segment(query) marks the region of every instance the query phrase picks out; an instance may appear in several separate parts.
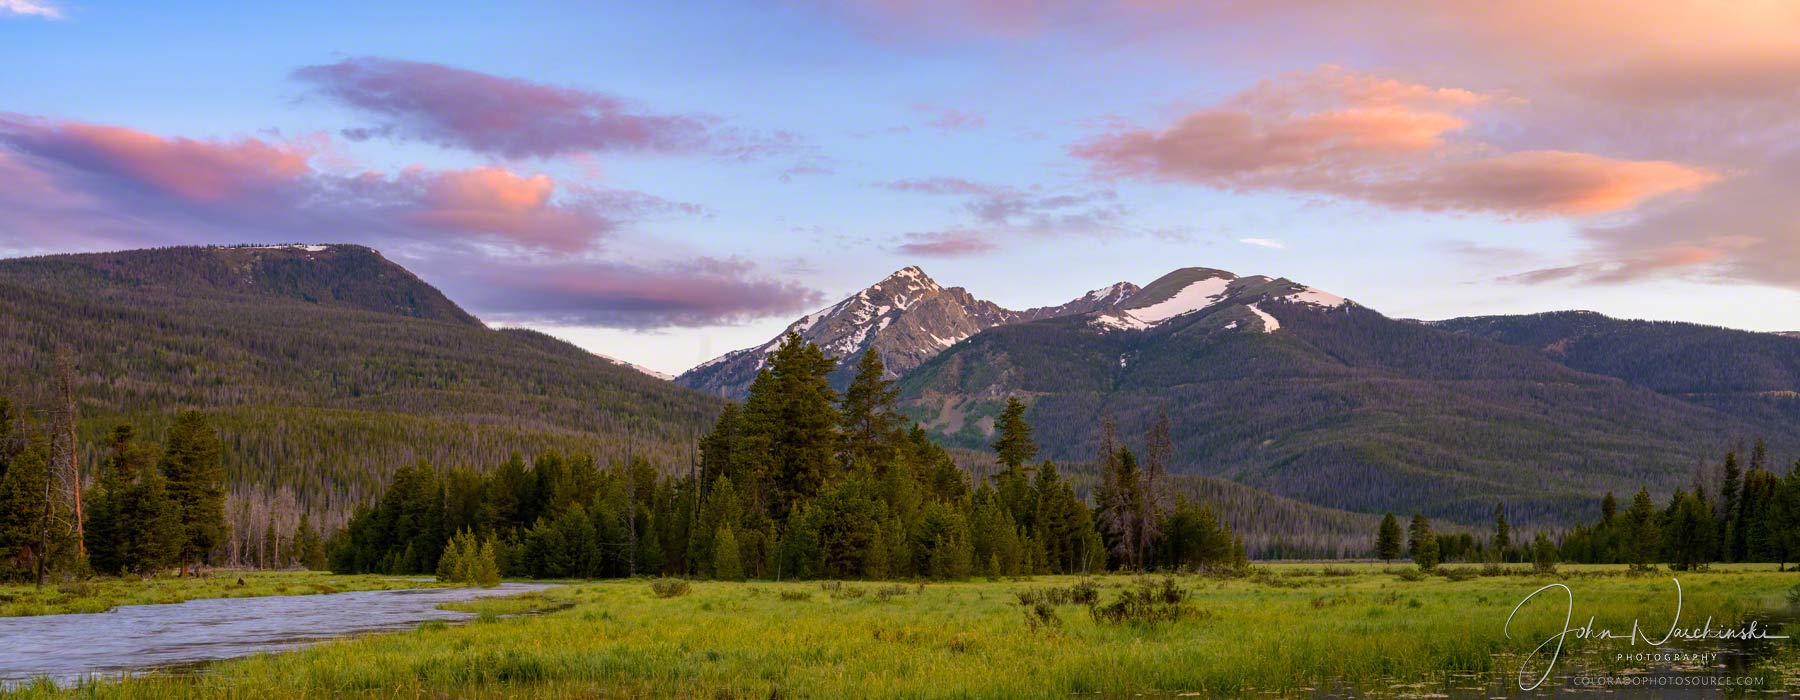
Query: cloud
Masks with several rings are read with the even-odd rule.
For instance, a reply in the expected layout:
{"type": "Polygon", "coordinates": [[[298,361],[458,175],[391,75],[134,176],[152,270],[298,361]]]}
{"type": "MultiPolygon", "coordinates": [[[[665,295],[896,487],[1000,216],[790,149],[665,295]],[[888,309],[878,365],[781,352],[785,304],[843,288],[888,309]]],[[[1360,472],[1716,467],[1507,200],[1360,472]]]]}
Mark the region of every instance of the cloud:
{"type": "Polygon", "coordinates": [[[1255,238],[1239,238],[1238,242],[1248,245],[1272,249],[1282,249],[1286,246],[1279,241],[1265,238],[1255,238]]]}
{"type": "Polygon", "coordinates": [[[757,138],[720,126],[718,119],[702,114],[656,114],[617,96],[499,76],[439,64],[359,56],[332,64],[303,67],[293,72],[295,78],[312,86],[314,93],[376,117],[378,124],[346,130],[344,136],[356,140],[380,137],[414,140],[513,159],[602,152],[714,153],[733,159],[758,158],[795,149],[791,133],[757,138]]]}
{"type": "Polygon", "coordinates": [[[967,257],[988,253],[999,249],[998,244],[977,232],[961,230],[907,233],[902,243],[894,249],[903,255],[942,258],[967,257]]]}
{"type": "Polygon", "coordinates": [[[38,185],[80,194],[96,204],[88,210],[67,212],[95,227],[131,230],[136,219],[210,227],[219,231],[267,232],[287,241],[297,232],[309,239],[321,230],[354,230],[374,236],[430,241],[467,240],[531,249],[569,251],[587,249],[614,232],[621,218],[658,210],[685,212],[689,205],[668,204],[648,195],[560,185],[545,175],[521,175],[494,166],[462,170],[434,170],[415,165],[392,175],[371,171],[337,173],[315,167],[317,145],[307,142],[276,142],[253,138],[206,140],[162,136],[128,128],[0,115],[0,146],[37,174],[38,185]]]}
{"type": "Polygon", "coordinates": [[[1090,233],[1110,225],[1126,213],[1125,207],[1117,201],[1117,193],[1110,189],[1058,191],[1035,185],[1026,188],[984,183],[953,177],[936,177],[885,182],[881,185],[894,191],[964,198],[964,209],[982,224],[1036,233],[1090,233]]]}
{"type": "Polygon", "coordinates": [[[1631,161],[1583,153],[1544,150],[1497,153],[1486,143],[1453,136],[1469,124],[1462,112],[1496,98],[1460,89],[1435,88],[1328,67],[1264,82],[1215,107],[1193,112],[1160,130],[1123,126],[1080,143],[1070,150],[1107,176],[1198,184],[1233,191],[1274,190],[1325,194],[1399,209],[1496,213],[1516,217],[1596,214],[1626,209],[1662,194],[1699,189],[1719,178],[1713,171],[1664,161],[1631,161]]]}
{"type": "Polygon", "coordinates": [[[51,20],[63,19],[64,15],[56,4],[42,0],[0,0],[0,17],[9,16],[33,16],[51,20]]]}
{"type": "Polygon", "coordinates": [[[1699,98],[1763,100],[1772,94],[1800,92],[1800,10],[1781,0],[1718,3],[1689,0],[1596,0],[1574,3],[1551,0],[1392,0],[1376,3],[1321,3],[1311,0],[1267,0],[1250,4],[1231,0],[866,0],[859,2],[815,3],[826,13],[874,36],[893,41],[986,40],[1022,43],[1054,36],[1059,52],[1111,51],[1125,41],[1141,49],[1243,63],[1247,57],[1357,55],[1376,65],[1435,66],[1461,75],[1539,81],[1604,99],[1668,105],[1699,98]]]}
{"type": "Polygon", "coordinates": [[[941,131],[973,130],[987,127],[987,121],[985,117],[977,113],[951,108],[937,107],[928,105],[919,105],[914,108],[931,116],[925,124],[941,131]]]}
{"type": "Polygon", "coordinates": [[[1640,216],[1621,222],[1603,222],[1585,227],[1580,234],[1592,246],[1573,264],[1541,268],[1502,277],[1506,282],[1531,283],[1566,281],[1598,283],[1621,283],[1656,277],[1680,277],[1709,281],[1744,281],[1800,290],[1800,267],[1792,263],[1800,257],[1800,201],[1793,196],[1793,182],[1800,182],[1800,150],[1792,149],[1770,156],[1765,163],[1692,197],[1651,206],[1640,216]]]}
{"type": "Polygon", "coordinates": [[[674,262],[646,265],[600,260],[491,263],[469,272],[470,281],[459,285],[460,296],[495,320],[637,329],[710,326],[803,312],[823,303],[823,293],[798,283],[761,275],[754,264],[744,260],[701,257],[674,262]]]}
{"type": "Polygon", "coordinates": [[[0,250],[31,252],[194,244],[329,240],[385,248],[446,288],[477,313],[510,320],[578,322],[627,328],[712,325],[811,308],[820,294],[800,284],[763,275],[750,262],[699,257],[678,262],[620,262],[604,257],[604,247],[624,224],[659,216],[699,214],[701,208],[640,193],[565,185],[545,175],[519,173],[497,167],[439,170],[415,166],[393,173],[327,170],[317,165],[328,145],[316,139],[289,142],[258,139],[208,140],[170,137],[119,127],[0,114],[0,242],[0,250]]]}

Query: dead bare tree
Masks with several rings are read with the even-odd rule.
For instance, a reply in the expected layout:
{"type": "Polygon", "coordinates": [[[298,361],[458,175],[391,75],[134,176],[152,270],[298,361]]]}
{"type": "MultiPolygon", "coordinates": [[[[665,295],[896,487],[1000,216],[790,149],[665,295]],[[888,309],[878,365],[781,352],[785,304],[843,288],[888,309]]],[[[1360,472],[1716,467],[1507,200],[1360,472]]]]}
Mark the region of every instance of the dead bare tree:
{"type": "Polygon", "coordinates": [[[74,363],[72,351],[66,345],[58,347],[56,359],[60,396],[60,420],[53,433],[53,469],[58,488],[69,500],[69,510],[78,558],[85,557],[84,520],[82,492],[83,488],[78,459],[77,424],[78,417],[74,391],[74,363]]]}

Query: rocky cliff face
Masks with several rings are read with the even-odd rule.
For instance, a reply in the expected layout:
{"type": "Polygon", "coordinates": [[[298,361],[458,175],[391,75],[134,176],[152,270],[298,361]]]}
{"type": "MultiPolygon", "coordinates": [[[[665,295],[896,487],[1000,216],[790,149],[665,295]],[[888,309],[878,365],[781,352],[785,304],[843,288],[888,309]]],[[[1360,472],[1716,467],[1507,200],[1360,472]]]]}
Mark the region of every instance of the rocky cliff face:
{"type": "Polygon", "coordinates": [[[983,330],[1001,325],[1091,312],[1117,305],[1137,291],[1137,286],[1124,282],[1094,291],[1063,305],[1015,311],[976,297],[961,287],[944,288],[917,267],[907,267],[831,306],[798,319],[776,337],[757,347],[734,351],[692,369],[677,378],[677,383],[721,396],[741,398],[770,353],[790,331],[843,360],[833,382],[845,383],[862,352],[873,349],[880,354],[891,376],[898,377],[959,342],[983,330]]]}

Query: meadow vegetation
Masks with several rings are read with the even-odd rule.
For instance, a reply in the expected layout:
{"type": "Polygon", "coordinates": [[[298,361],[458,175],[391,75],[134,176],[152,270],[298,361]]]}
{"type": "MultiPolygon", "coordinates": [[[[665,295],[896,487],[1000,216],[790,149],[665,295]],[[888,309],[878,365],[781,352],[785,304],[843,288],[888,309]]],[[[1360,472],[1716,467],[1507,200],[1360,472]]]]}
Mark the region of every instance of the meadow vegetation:
{"type": "MultiPolygon", "coordinates": [[[[1444,566],[1434,574],[1376,564],[1265,564],[1238,576],[1046,576],[932,583],[694,581],[683,595],[667,595],[669,583],[637,579],[578,584],[524,596],[456,604],[478,616],[467,625],[430,624],[415,631],[328,643],[303,650],[222,663],[198,675],[154,675],[63,689],[40,683],[19,688],[19,697],[160,698],[486,697],[959,698],[1179,696],[1307,695],[1317,688],[1352,687],[1379,695],[1452,683],[1516,683],[1520,655],[1561,626],[1559,605],[1528,605],[1507,639],[1502,630],[1508,614],[1529,593],[1557,581],[1573,589],[1578,620],[1594,614],[1597,625],[1628,631],[1634,619],[1653,629],[1669,625],[1675,593],[1667,574],[1632,573],[1622,566],[1564,566],[1558,574],[1537,573],[1529,566],[1444,566]]],[[[1785,618],[1788,592],[1799,579],[1768,567],[1726,566],[1682,574],[1684,625],[1785,618]]],[[[1558,676],[1586,667],[1618,671],[1610,641],[1572,642],[1558,676]]],[[[1770,661],[1747,672],[1783,682],[1776,666],[1793,657],[1795,646],[1777,646],[1770,661]]]]}

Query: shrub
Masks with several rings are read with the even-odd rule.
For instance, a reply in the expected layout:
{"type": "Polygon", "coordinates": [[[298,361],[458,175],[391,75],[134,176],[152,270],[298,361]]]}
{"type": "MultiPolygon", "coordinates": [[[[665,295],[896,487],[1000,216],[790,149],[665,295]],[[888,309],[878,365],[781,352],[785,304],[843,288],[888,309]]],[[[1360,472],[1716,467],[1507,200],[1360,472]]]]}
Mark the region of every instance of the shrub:
{"type": "Polygon", "coordinates": [[[894,584],[895,585],[883,586],[875,591],[876,598],[882,602],[886,602],[896,596],[906,595],[909,589],[904,585],[894,584]]]}
{"type": "Polygon", "coordinates": [[[1042,629],[1053,629],[1061,627],[1062,621],[1056,612],[1055,607],[1047,602],[1039,601],[1034,603],[1022,606],[1028,629],[1034,633],[1042,629]]]}
{"type": "Polygon", "coordinates": [[[651,581],[650,586],[654,594],[659,598],[671,598],[685,595],[690,592],[691,586],[689,582],[683,579],[667,578],[662,578],[651,581]]]}
{"type": "Polygon", "coordinates": [[[1174,621],[1199,615],[1187,605],[1189,593],[1180,587],[1174,577],[1165,577],[1160,583],[1142,579],[1134,585],[1123,590],[1113,603],[1090,606],[1090,613],[1097,622],[1116,624],[1151,624],[1174,621]]]}
{"type": "Polygon", "coordinates": [[[784,601],[794,602],[810,600],[812,594],[806,591],[792,590],[782,590],[779,595],[780,599],[784,601]]]}
{"type": "Polygon", "coordinates": [[[854,599],[863,597],[866,593],[865,589],[853,586],[840,586],[830,590],[830,597],[834,599],[854,599]]]}

